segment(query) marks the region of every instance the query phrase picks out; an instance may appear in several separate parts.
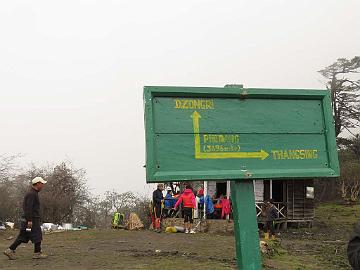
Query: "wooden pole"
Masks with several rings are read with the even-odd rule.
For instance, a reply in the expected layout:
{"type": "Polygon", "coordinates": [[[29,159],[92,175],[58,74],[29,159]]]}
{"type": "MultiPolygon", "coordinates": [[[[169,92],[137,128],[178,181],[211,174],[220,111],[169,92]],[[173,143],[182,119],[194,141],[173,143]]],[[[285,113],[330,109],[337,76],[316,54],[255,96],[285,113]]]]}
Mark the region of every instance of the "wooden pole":
{"type": "Polygon", "coordinates": [[[204,198],[204,209],[203,218],[206,219],[206,208],[205,199],[208,193],[208,182],[206,181],[204,181],[204,186],[203,184],[204,190],[204,196],[203,194],[204,198]]]}
{"type": "Polygon", "coordinates": [[[231,181],[231,196],[233,208],[235,237],[236,243],[236,251],[238,270],[261,270],[261,259],[259,245],[259,238],[255,205],[253,182],[252,180],[231,181]]]}
{"type": "MultiPolygon", "coordinates": [[[[230,187],[230,181],[227,181],[226,184],[227,184],[226,193],[227,199],[230,199],[231,188],[230,187]]],[[[226,216],[227,221],[228,220],[229,220],[230,217],[228,213],[226,216]]]]}

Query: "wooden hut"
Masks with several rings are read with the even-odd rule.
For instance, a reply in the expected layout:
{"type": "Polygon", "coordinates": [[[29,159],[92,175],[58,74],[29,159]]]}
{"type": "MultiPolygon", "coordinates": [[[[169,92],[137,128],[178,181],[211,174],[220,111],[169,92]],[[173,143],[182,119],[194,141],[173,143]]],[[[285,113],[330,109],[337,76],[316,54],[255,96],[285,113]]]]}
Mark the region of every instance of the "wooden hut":
{"type": "MultiPolygon", "coordinates": [[[[254,185],[255,205],[259,223],[265,222],[264,221],[261,214],[263,208],[262,206],[268,199],[272,198],[278,213],[279,218],[278,223],[287,228],[287,223],[294,223],[298,224],[303,223],[307,223],[311,227],[314,217],[314,179],[289,179],[283,180],[277,179],[275,180],[254,180],[254,185]]],[[[210,181],[208,182],[204,182],[204,186],[208,195],[217,198],[221,195],[225,195],[230,197],[230,181],[221,182],[217,181],[210,181]]]]}

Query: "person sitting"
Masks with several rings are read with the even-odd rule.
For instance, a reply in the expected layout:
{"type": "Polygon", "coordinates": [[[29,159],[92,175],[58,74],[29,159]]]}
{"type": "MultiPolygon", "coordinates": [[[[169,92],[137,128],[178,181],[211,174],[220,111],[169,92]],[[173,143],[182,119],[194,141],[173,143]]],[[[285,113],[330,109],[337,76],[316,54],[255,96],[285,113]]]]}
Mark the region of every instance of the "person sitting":
{"type": "Polygon", "coordinates": [[[221,200],[223,199],[223,195],[221,194],[219,198],[214,200],[216,200],[216,203],[214,205],[214,217],[215,219],[219,219],[221,218],[222,208],[221,200]]]}

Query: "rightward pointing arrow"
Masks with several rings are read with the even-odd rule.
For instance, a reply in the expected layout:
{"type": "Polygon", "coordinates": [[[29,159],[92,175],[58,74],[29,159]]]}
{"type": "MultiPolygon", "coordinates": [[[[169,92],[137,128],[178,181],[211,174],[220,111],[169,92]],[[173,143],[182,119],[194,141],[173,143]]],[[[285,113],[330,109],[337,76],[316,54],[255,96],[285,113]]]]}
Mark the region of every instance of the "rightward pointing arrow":
{"type": "Polygon", "coordinates": [[[207,153],[201,152],[200,130],[199,119],[202,116],[196,111],[193,112],[191,116],[193,120],[194,137],[195,145],[195,158],[198,159],[216,159],[239,158],[258,158],[262,160],[266,159],[269,155],[267,152],[261,149],[260,151],[256,152],[225,152],[207,153]]]}

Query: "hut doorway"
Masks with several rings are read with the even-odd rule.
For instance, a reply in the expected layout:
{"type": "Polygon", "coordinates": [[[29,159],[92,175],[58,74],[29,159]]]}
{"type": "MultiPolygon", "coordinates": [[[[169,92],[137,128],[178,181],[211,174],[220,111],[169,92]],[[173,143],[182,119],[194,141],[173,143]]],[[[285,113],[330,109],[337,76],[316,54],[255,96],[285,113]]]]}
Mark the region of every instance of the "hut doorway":
{"type": "Polygon", "coordinates": [[[275,180],[277,181],[272,181],[273,186],[272,187],[272,197],[274,201],[278,202],[282,202],[286,201],[284,190],[285,184],[286,183],[282,180],[275,180]]]}
{"type": "Polygon", "coordinates": [[[217,182],[216,185],[216,198],[220,198],[221,195],[226,196],[227,194],[227,183],[225,182],[217,182]]]}
{"type": "Polygon", "coordinates": [[[286,181],[284,180],[264,180],[264,201],[268,200],[272,198],[275,202],[285,202],[286,200],[286,181]]]}

